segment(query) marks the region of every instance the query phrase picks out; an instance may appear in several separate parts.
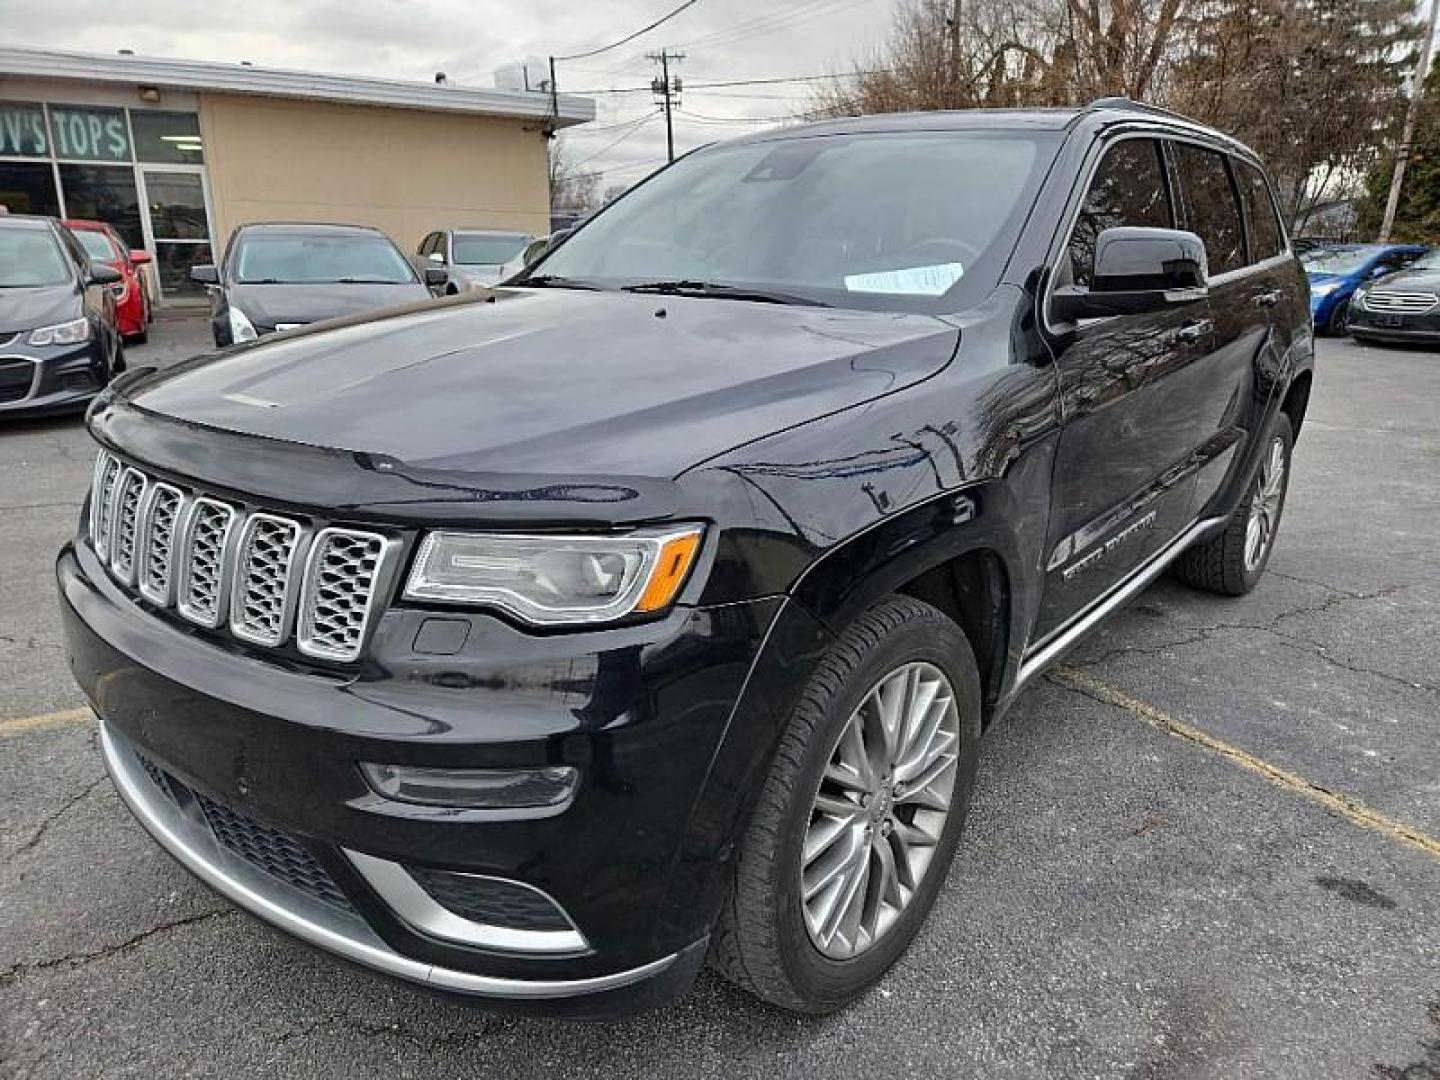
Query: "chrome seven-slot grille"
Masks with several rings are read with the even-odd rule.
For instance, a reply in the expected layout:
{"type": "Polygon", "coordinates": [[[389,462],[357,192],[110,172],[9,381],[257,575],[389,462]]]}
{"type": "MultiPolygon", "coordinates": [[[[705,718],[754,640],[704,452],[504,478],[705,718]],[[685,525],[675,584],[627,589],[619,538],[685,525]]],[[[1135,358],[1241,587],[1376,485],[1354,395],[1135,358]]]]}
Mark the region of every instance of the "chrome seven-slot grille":
{"type": "Polygon", "coordinates": [[[1406,314],[1422,314],[1435,307],[1440,300],[1435,293],[1405,291],[1384,288],[1368,290],[1364,295],[1362,302],[1367,311],[1406,314]]]}
{"type": "Polygon", "coordinates": [[[302,521],[267,512],[253,511],[163,482],[101,450],[96,463],[89,514],[89,541],[114,578],[157,606],[172,608],[190,622],[213,629],[224,626],[237,638],[251,644],[278,648],[292,637],[299,652],[323,660],[347,662],[358,659],[375,605],[375,595],[397,546],[384,535],[334,526],[313,530],[302,521]]]}

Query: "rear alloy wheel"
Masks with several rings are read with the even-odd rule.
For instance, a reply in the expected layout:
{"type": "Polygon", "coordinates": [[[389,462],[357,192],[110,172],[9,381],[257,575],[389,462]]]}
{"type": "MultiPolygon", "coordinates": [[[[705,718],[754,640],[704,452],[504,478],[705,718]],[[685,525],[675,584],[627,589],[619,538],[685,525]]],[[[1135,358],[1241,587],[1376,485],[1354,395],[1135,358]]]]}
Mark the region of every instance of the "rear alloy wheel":
{"type": "Polygon", "coordinates": [[[840,1008],[866,991],[901,957],[923,923],[944,881],[966,817],[973,785],[980,731],[980,678],[971,649],[961,629],[938,609],[909,597],[891,595],[860,615],[822,657],[787,725],[738,853],[732,889],[712,937],[711,961],[727,978],[777,1006],[817,1014],[840,1008]]]}
{"type": "Polygon", "coordinates": [[[1184,552],[1175,563],[1175,575],[1188,584],[1213,592],[1236,596],[1250,592],[1262,576],[1274,546],[1287,493],[1293,442],[1293,432],[1288,416],[1282,413],[1276,417],[1246,498],[1233,514],[1224,531],[1211,539],[1184,552]]]}

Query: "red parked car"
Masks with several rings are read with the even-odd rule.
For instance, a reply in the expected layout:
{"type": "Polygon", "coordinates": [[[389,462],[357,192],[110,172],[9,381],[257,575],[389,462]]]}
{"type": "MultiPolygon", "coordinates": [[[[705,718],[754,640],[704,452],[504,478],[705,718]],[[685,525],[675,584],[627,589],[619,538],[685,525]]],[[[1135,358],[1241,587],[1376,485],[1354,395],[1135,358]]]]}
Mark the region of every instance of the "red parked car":
{"type": "Polygon", "coordinates": [[[111,287],[115,297],[117,324],[127,342],[143,343],[147,340],[149,324],[152,316],[149,295],[139,267],[152,261],[150,254],[143,250],[130,250],[113,226],[104,222],[92,220],[68,219],[64,223],[76,236],[93,262],[111,267],[121,274],[122,281],[111,287]]]}

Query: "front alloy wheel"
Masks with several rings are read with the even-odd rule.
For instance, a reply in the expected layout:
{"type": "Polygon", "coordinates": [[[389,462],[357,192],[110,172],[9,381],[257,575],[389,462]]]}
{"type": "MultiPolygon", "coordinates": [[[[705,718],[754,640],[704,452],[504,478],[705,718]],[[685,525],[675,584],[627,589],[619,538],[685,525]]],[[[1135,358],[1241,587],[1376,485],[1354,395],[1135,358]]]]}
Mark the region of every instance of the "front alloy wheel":
{"type": "Polygon", "coordinates": [[[788,717],[737,856],[731,890],[712,935],[711,960],[727,978],[776,1006],[819,1014],[839,1008],[865,992],[902,956],[922,925],[942,885],[963,827],[974,781],[980,731],[980,678],[972,650],[961,628],[938,609],[908,596],[892,595],[860,614],[821,657],[788,717]]]}
{"type": "Polygon", "coordinates": [[[944,829],[954,793],[960,723],[953,690],[943,671],[928,663],[909,663],[893,671],[871,690],[843,727],[816,793],[801,853],[801,900],[809,937],[823,955],[845,960],[865,951],[893,927],[912,900],[931,863],[944,829]]]}

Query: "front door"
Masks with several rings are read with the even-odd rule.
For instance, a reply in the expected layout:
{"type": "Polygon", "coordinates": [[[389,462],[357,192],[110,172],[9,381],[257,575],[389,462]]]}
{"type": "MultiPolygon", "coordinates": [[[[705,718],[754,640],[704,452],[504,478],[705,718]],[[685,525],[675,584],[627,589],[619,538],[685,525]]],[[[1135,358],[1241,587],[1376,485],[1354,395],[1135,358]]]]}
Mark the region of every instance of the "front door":
{"type": "MultiPolygon", "coordinates": [[[[1096,601],[1189,524],[1197,423],[1190,394],[1193,370],[1201,367],[1213,344],[1209,302],[1202,299],[1149,314],[1083,320],[1074,327],[1060,328],[1056,358],[1064,420],[1054,468],[1052,506],[1045,555],[1045,586],[1032,644],[1039,644],[1096,601]]],[[[1103,229],[1125,226],[1175,228],[1175,203],[1165,159],[1156,138],[1131,136],[1108,144],[1094,172],[1056,274],[1057,284],[1091,284],[1095,241],[1103,229]]]]}
{"type": "Polygon", "coordinates": [[[208,194],[203,167],[166,166],[139,168],[146,240],[155,261],[155,271],[162,295],[168,299],[203,296],[204,289],[189,280],[190,266],[213,262],[208,194]]]}

